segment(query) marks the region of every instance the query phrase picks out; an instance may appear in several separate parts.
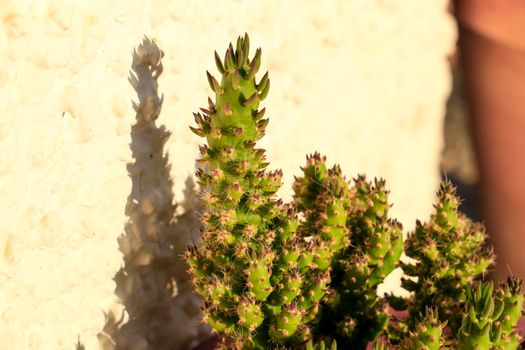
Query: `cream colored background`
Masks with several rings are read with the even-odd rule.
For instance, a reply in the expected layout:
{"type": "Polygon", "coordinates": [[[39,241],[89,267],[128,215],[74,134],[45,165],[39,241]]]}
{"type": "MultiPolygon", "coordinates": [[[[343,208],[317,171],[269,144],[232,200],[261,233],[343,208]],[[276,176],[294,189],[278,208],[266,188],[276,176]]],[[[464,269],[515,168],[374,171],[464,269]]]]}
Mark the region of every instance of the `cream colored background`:
{"type": "MultiPolygon", "coordinates": [[[[0,0],[0,349],[73,349],[78,336],[87,349],[97,349],[105,312],[116,308],[114,275],[124,263],[117,239],[123,233],[129,219],[124,210],[133,184],[126,167],[132,161],[130,130],[136,119],[130,100],[138,100],[127,78],[132,64],[132,52],[146,35],[155,39],[164,52],[164,71],[158,82],[165,101],[158,123],[172,133],[163,150],[168,151],[176,201],[182,201],[185,181],[193,172],[199,139],[189,132],[193,112],[205,104],[209,93],[204,70],[214,71],[213,50],[223,53],[227,43],[246,31],[250,34],[252,46],[263,46],[263,70],[269,69],[273,87],[265,103],[271,119],[264,142],[273,168],[282,168],[287,182],[282,194],[289,196],[292,174],[297,174],[306,154],[317,150],[327,155],[329,162],[338,161],[350,178],[358,173],[385,177],[391,190],[392,213],[410,228],[415,218],[427,219],[439,178],[438,161],[442,146],[442,128],[445,102],[450,89],[450,73],[446,58],[453,50],[456,31],[445,0],[232,1],[90,0],[80,1],[0,0]]],[[[145,335],[141,346],[155,348],[145,335]]]]}

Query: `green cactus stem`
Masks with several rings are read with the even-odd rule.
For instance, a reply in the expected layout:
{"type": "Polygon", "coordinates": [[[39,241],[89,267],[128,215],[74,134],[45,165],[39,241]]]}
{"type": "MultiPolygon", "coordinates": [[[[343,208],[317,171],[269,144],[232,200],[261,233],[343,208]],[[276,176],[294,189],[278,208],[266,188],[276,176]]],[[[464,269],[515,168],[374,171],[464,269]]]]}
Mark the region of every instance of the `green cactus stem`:
{"type": "Polygon", "coordinates": [[[501,349],[511,350],[518,349],[521,341],[521,337],[515,330],[518,321],[523,309],[523,295],[521,289],[522,280],[515,278],[509,278],[506,283],[502,284],[499,289],[495,292],[492,282],[487,282],[478,284],[475,290],[469,286],[466,291],[466,307],[461,327],[459,330],[457,338],[458,343],[456,347],[460,350],[478,350],[501,349]]]}
{"type": "Polygon", "coordinates": [[[267,73],[258,83],[255,78],[261,63],[261,49],[257,49],[253,58],[249,58],[250,43],[247,35],[238,38],[236,47],[230,44],[222,61],[215,52],[215,61],[222,78],[218,80],[207,71],[208,82],[215,94],[215,103],[210,99],[207,108],[202,108],[200,113],[194,114],[197,127],[190,127],[194,133],[206,138],[207,144],[200,147],[202,167],[196,172],[201,189],[201,199],[206,210],[202,213],[202,250],[190,249],[187,257],[197,290],[206,300],[205,320],[218,332],[222,334],[224,347],[253,348],[264,348],[267,339],[252,337],[254,331],[264,326],[263,322],[267,317],[262,306],[274,289],[271,278],[276,253],[273,245],[277,230],[292,230],[296,219],[288,215],[285,207],[273,196],[280,186],[282,175],[281,171],[267,172],[263,149],[255,149],[256,142],[264,133],[268,120],[264,119],[264,109],[259,110],[259,103],[266,97],[270,84],[267,73]]]}
{"type": "Polygon", "coordinates": [[[339,255],[334,263],[333,280],[335,281],[330,298],[326,300],[327,309],[323,316],[322,324],[328,325],[334,323],[336,333],[331,335],[342,347],[363,348],[368,342],[376,340],[387,328],[390,316],[387,303],[377,296],[377,287],[398,265],[403,248],[402,228],[399,223],[388,218],[388,193],[385,188],[384,181],[375,179],[374,183],[369,183],[363,175],[354,180],[354,186],[349,189],[346,211],[348,215],[346,224],[350,234],[350,245],[339,255]]]}
{"type": "Polygon", "coordinates": [[[449,326],[457,328],[459,320],[456,316],[460,315],[462,306],[465,300],[465,291],[471,282],[485,272],[494,261],[495,257],[491,249],[485,247],[486,234],[482,225],[474,223],[458,211],[459,201],[455,194],[455,190],[449,181],[442,183],[438,195],[438,202],[435,206],[435,211],[429,222],[424,224],[417,222],[415,232],[409,236],[406,242],[406,252],[408,256],[418,261],[415,265],[403,263],[402,267],[406,274],[413,277],[417,277],[417,282],[409,278],[404,279],[402,284],[404,288],[415,293],[409,304],[410,316],[408,320],[409,324],[414,324],[418,315],[424,312],[426,307],[437,306],[440,320],[449,322],[449,326]]]}
{"type": "Polygon", "coordinates": [[[412,332],[401,341],[399,348],[399,350],[418,350],[422,349],[431,350],[437,350],[442,349],[445,344],[443,333],[443,329],[446,325],[446,323],[440,323],[437,313],[434,309],[426,309],[425,314],[417,322],[412,332]]]}
{"type": "Polygon", "coordinates": [[[302,344],[312,338],[312,332],[308,324],[316,318],[320,303],[330,282],[330,264],[335,252],[343,247],[346,234],[344,209],[335,201],[324,216],[326,227],[322,234],[311,234],[313,222],[301,223],[292,204],[284,204],[274,196],[281,184],[282,171],[268,172],[263,150],[256,147],[256,143],[264,134],[269,119],[264,119],[265,109],[259,109],[259,103],[267,96],[270,83],[267,72],[258,82],[255,77],[261,63],[261,50],[257,49],[252,59],[249,58],[249,39],[247,35],[238,39],[235,49],[231,43],[223,60],[215,53],[215,59],[221,78],[217,79],[207,72],[209,85],[215,93],[215,102],[209,100],[208,107],[195,114],[196,127],[190,127],[195,134],[206,138],[207,144],[200,147],[202,167],[197,171],[204,211],[201,215],[202,227],[202,249],[189,249],[187,258],[197,291],[206,300],[205,319],[222,337],[222,346],[226,348],[265,349],[271,344],[302,344]],[[343,219],[334,219],[340,213],[343,219]]]}

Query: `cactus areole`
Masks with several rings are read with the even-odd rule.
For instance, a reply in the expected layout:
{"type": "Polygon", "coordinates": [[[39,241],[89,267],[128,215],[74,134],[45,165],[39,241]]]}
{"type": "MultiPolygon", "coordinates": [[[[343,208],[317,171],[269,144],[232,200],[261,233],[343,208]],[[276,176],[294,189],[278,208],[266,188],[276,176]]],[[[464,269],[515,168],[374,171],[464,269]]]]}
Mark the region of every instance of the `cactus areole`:
{"type": "Polygon", "coordinates": [[[524,304],[520,280],[512,279],[495,291],[491,284],[475,282],[494,260],[491,250],[484,248],[486,236],[482,228],[457,212],[458,201],[449,183],[442,185],[435,213],[428,224],[419,224],[405,245],[400,224],[388,216],[388,192],[383,180],[367,181],[363,175],[347,182],[339,166],[327,167],[325,158],[317,153],[308,156],[302,175],[295,179],[293,201],[287,204],[275,197],[282,180],[282,171],[268,171],[264,150],[256,146],[264,135],[268,120],[259,105],[268,95],[270,84],[268,72],[257,78],[261,63],[261,48],[250,57],[250,39],[246,36],[238,38],[235,46],[230,44],[222,59],[216,51],[215,58],[219,79],[207,71],[207,80],[215,95],[215,101],[209,98],[207,107],[194,114],[196,125],[190,130],[207,141],[200,148],[199,168],[196,173],[201,190],[202,247],[189,247],[186,257],[197,293],[204,299],[203,319],[220,335],[219,349],[363,349],[371,345],[376,349],[437,349],[445,347],[464,349],[517,349],[521,339],[515,328],[524,304]],[[400,264],[400,256],[404,250],[419,262],[415,265],[402,264],[408,274],[418,279],[404,279],[403,287],[413,292],[412,297],[403,299],[390,295],[378,297],[377,286],[400,264]],[[409,316],[403,319],[392,315],[391,308],[407,310],[409,316]],[[458,315],[447,324],[451,311],[458,315]]]}

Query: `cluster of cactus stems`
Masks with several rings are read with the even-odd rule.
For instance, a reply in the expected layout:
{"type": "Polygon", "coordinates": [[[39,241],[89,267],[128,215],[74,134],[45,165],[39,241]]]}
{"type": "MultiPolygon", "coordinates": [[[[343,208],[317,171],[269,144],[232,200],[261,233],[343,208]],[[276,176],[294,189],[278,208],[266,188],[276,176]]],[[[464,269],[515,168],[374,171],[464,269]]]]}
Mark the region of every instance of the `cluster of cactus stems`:
{"type": "Polygon", "coordinates": [[[410,316],[406,323],[413,325],[420,310],[432,305],[436,307],[440,315],[440,319],[447,319],[450,326],[459,327],[462,306],[466,300],[466,288],[474,280],[486,271],[490,265],[494,263],[495,257],[491,249],[485,245],[486,235],[483,225],[471,221],[464,215],[458,212],[459,201],[454,192],[453,188],[449,182],[444,182],[438,193],[438,202],[435,206],[435,211],[428,223],[417,222],[415,232],[409,236],[405,245],[405,250],[408,256],[417,260],[419,264],[401,264],[404,271],[408,276],[417,277],[417,282],[410,278],[403,278],[402,285],[405,289],[414,293],[414,297],[407,301],[404,307],[411,311],[410,316]]]}
{"type": "Polygon", "coordinates": [[[343,175],[339,166],[327,167],[325,158],[317,153],[308,156],[301,176],[295,178],[293,202],[285,203],[276,197],[282,178],[282,171],[268,171],[264,150],[256,147],[268,124],[264,109],[258,107],[268,94],[270,83],[268,72],[256,80],[261,63],[261,48],[250,58],[250,39],[245,35],[229,46],[223,59],[215,52],[215,58],[220,80],[207,72],[208,81],[215,94],[215,101],[209,98],[208,107],[195,114],[196,127],[190,127],[194,133],[206,139],[206,144],[200,147],[201,159],[197,172],[203,208],[201,215],[202,248],[189,247],[186,257],[197,293],[205,300],[204,319],[220,336],[219,347],[226,349],[364,349],[371,346],[375,349],[517,349],[521,339],[515,328],[524,306],[520,279],[512,278],[495,290],[490,282],[479,282],[494,260],[494,253],[485,247],[486,235],[481,225],[475,224],[458,212],[458,200],[451,185],[446,181],[441,187],[434,213],[428,223],[417,223],[415,230],[404,243],[401,224],[388,217],[388,193],[383,180],[368,181],[363,175],[349,182],[343,175]],[[407,275],[402,284],[412,295],[405,299],[389,295],[378,297],[377,286],[397,267],[402,267],[407,275]],[[402,252],[416,260],[415,264],[401,263],[402,252]],[[399,317],[393,309],[406,311],[407,317],[399,317]]]}

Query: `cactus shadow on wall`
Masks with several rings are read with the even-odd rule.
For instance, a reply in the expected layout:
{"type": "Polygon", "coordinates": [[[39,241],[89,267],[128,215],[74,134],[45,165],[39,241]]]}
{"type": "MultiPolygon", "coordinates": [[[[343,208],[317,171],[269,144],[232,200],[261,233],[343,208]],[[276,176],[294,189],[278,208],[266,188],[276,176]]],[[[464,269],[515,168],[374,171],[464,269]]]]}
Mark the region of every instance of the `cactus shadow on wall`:
{"type": "Polygon", "coordinates": [[[138,103],[132,103],[136,113],[136,121],[131,130],[131,149],[134,161],[126,166],[132,182],[132,190],[127,200],[126,211],[128,218],[123,234],[119,238],[119,248],[123,255],[124,265],[115,275],[116,293],[125,309],[126,317],[110,312],[106,315],[106,323],[102,332],[98,336],[102,349],[188,349],[208,334],[208,329],[200,323],[200,301],[193,294],[193,288],[186,271],[187,267],[181,255],[187,245],[193,243],[193,237],[198,237],[198,202],[191,177],[186,181],[185,200],[178,205],[174,204],[168,154],[164,152],[164,146],[171,133],[163,126],[157,126],[156,122],[161,110],[163,99],[158,92],[158,78],[163,68],[161,61],[163,53],[152,39],[145,38],[133,53],[133,61],[129,79],[138,97],[138,103]]]}

